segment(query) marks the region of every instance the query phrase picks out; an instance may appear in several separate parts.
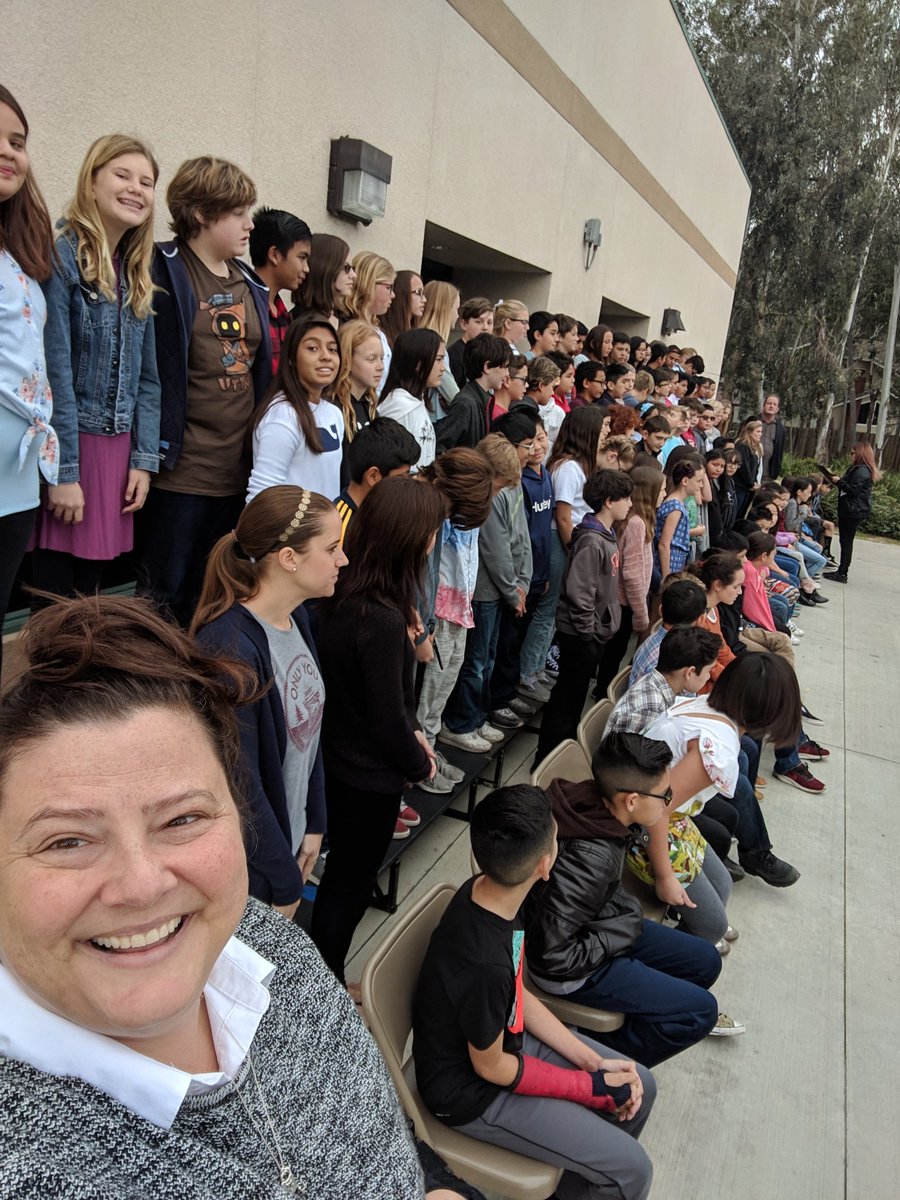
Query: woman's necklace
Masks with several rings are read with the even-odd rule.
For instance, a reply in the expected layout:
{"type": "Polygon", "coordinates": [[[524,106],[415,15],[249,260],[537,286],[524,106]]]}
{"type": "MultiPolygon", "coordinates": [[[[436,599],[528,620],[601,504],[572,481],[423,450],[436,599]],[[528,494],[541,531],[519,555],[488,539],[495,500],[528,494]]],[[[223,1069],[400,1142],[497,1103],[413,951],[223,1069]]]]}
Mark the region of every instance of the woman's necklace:
{"type": "Polygon", "coordinates": [[[290,1164],[284,1158],[275,1128],[270,1116],[256,1071],[252,1056],[248,1055],[249,1067],[264,1114],[266,1123],[274,1146],[273,1152],[265,1133],[251,1111],[240,1088],[236,1088],[239,1097],[268,1154],[279,1169],[281,1186],[288,1194],[301,1197],[305,1196],[301,1181],[297,1179],[290,1164]]]}

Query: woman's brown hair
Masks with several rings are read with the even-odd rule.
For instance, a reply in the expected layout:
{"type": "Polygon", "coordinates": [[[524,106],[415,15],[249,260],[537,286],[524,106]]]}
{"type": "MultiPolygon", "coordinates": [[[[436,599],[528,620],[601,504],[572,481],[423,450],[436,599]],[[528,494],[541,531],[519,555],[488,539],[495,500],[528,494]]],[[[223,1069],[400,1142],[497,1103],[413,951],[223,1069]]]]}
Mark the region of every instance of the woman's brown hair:
{"type": "Polygon", "coordinates": [[[584,352],[589,359],[605,364],[607,360],[602,357],[602,346],[606,333],[614,333],[610,326],[599,324],[592,328],[585,337],[584,346],[584,352]]]}
{"type": "Polygon", "coordinates": [[[696,577],[708,592],[712,587],[713,583],[717,582],[727,586],[733,581],[736,574],[743,569],[741,561],[734,552],[722,550],[708,554],[705,558],[692,562],[688,568],[689,572],[696,577]]]}
{"type": "Polygon", "coordinates": [[[386,313],[378,320],[391,348],[402,333],[417,327],[420,322],[411,314],[411,287],[413,279],[421,279],[420,273],[410,270],[401,270],[396,275],[394,283],[394,298],[386,313]]]}
{"type": "Polygon", "coordinates": [[[324,602],[325,607],[337,606],[357,597],[362,598],[363,608],[369,601],[380,603],[399,609],[408,625],[414,624],[418,599],[421,590],[429,543],[444,520],[444,501],[438,490],[410,477],[391,477],[378,484],[367,497],[349,526],[343,547],[350,562],[340,574],[333,598],[324,602]]]}
{"type": "MultiPolygon", "coordinates": [[[[25,273],[41,283],[48,279],[52,269],[52,228],[46,204],[34,178],[29,162],[28,172],[22,185],[15,195],[0,204],[0,249],[6,250],[22,268],[25,273]]],[[[27,143],[29,127],[21,107],[9,91],[0,84],[0,102],[12,110],[22,125],[27,143]]]]}
{"type": "Polygon", "coordinates": [[[596,405],[586,405],[568,412],[560,426],[554,446],[547,464],[547,469],[552,473],[555,467],[565,461],[574,461],[580,465],[587,479],[596,468],[597,453],[606,411],[596,405]]]}
{"type": "Polygon", "coordinates": [[[632,509],[624,521],[616,523],[616,532],[619,537],[630,519],[636,516],[642,520],[646,529],[645,543],[650,543],[654,539],[657,502],[664,480],[664,475],[655,465],[642,464],[635,467],[629,474],[634,486],[632,497],[632,509]]]}
{"type": "Polygon", "coordinates": [[[851,466],[862,465],[868,469],[872,477],[873,483],[878,481],[882,478],[882,474],[877,465],[871,445],[863,441],[859,441],[851,448],[851,466]]]}
{"type": "Polygon", "coordinates": [[[251,436],[274,401],[283,399],[290,405],[296,416],[300,431],[308,450],[314,454],[324,453],[321,436],[313,414],[310,401],[298,377],[296,363],[298,349],[304,337],[313,329],[323,329],[333,339],[337,347],[339,377],[341,368],[341,344],[334,326],[322,317],[311,316],[292,323],[288,328],[281,350],[278,369],[270,385],[263,403],[257,407],[250,428],[251,436]]]}
{"type": "Polygon", "coordinates": [[[239,742],[233,707],[254,700],[258,694],[255,674],[249,667],[205,650],[178,627],[165,621],[146,599],[95,595],[77,599],[60,599],[32,616],[21,639],[27,666],[0,702],[0,782],[14,757],[32,743],[50,736],[60,727],[122,720],[136,712],[158,707],[178,711],[199,721],[215,754],[230,782],[238,762],[239,742]]]}
{"type": "Polygon", "coordinates": [[[323,519],[328,513],[336,511],[333,503],[321,495],[290,485],[278,485],[263,490],[248,503],[241,513],[234,531],[225,535],[215,544],[207,560],[202,591],[190,628],[191,635],[230,610],[234,604],[251,599],[258,594],[266,569],[265,560],[268,555],[286,547],[302,553],[310,540],[322,532],[323,519]],[[296,525],[292,525],[302,507],[303,512],[296,525]]]}
{"type": "Polygon", "coordinates": [[[470,530],[478,528],[486,521],[491,509],[493,494],[494,470],[489,461],[476,449],[457,447],[442,454],[430,465],[419,469],[418,475],[433,485],[444,498],[447,517],[458,530],[470,530]]]}
{"type": "Polygon", "coordinates": [[[335,281],[349,259],[350,247],[342,238],[327,233],[317,233],[312,235],[309,262],[309,272],[300,287],[291,294],[297,316],[312,313],[320,313],[326,317],[338,308],[334,289],[335,281]]]}

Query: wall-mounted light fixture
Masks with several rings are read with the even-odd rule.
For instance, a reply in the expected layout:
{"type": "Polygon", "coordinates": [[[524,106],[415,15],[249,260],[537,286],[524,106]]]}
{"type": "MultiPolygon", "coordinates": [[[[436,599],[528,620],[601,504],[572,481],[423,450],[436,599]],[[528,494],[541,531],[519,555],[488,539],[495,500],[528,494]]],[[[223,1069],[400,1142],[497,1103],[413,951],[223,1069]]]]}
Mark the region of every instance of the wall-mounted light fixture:
{"type": "Polygon", "coordinates": [[[672,335],[686,329],[679,310],[672,308],[665,308],[663,313],[661,333],[663,337],[672,335]]]}
{"type": "Polygon", "coordinates": [[[585,254],[584,267],[586,271],[590,268],[599,247],[602,241],[601,220],[597,218],[587,219],[584,226],[583,241],[585,254]]]}
{"type": "Polygon", "coordinates": [[[327,210],[335,216],[369,225],[375,217],[384,217],[386,205],[387,185],[391,182],[392,157],[362,140],[344,137],[331,141],[327,203],[327,210]]]}

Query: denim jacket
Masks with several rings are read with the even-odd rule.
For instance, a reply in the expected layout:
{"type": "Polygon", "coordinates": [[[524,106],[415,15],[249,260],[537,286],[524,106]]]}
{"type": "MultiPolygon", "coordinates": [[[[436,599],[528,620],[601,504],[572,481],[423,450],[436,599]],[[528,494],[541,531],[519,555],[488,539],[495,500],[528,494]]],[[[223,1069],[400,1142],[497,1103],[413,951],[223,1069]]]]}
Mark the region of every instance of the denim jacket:
{"type": "Polygon", "coordinates": [[[53,419],[60,445],[59,483],[79,482],[79,432],[112,435],[132,431],[131,468],[157,472],[159,467],[160,386],[157,370],[153,317],[138,319],[124,301],[127,288],[123,279],[120,304],[107,300],[98,288],[83,281],[76,262],[77,237],[69,230],[56,240],[58,262],[44,286],[48,312],[45,333],[47,373],[53,393],[53,419]]]}

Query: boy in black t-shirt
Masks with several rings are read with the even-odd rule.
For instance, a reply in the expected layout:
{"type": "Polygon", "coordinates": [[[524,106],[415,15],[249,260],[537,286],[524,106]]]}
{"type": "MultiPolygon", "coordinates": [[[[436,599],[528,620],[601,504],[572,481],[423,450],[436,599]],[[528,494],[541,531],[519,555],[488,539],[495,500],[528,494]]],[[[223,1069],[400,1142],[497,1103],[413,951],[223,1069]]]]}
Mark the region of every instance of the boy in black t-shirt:
{"type": "Polygon", "coordinates": [[[614,1196],[621,1200],[642,1200],[649,1194],[653,1167],[637,1140],[655,1099],[655,1082],[646,1068],[616,1058],[602,1045],[568,1029],[523,985],[524,933],[518,910],[536,881],[548,879],[556,854],[556,828],[547,794],[535,787],[518,785],[497,790],[478,804],[471,823],[472,851],[485,872],[466,882],[453,899],[432,938],[422,967],[414,1007],[414,1055],[418,1087],[424,1101],[439,1119],[467,1134],[565,1169],[560,1194],[591,1200],[614,1196]]]}

